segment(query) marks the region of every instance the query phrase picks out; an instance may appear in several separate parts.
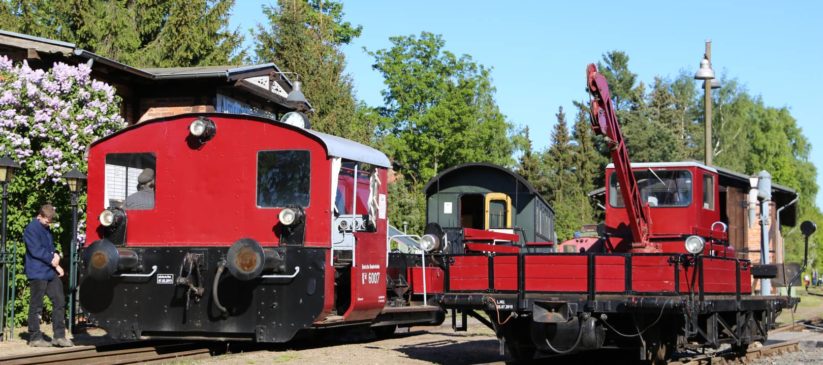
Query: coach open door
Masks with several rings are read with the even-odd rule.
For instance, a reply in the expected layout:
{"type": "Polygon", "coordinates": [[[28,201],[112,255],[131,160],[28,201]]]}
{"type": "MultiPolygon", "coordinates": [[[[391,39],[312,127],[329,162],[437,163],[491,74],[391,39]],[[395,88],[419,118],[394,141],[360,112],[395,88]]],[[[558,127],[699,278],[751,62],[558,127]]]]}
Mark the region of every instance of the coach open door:
{"type": "Polygon", "coordinates": [[[512,226],[511,198],[505,193],[487,193],[485,196],[485,229],[510,229],[512,226]]]}

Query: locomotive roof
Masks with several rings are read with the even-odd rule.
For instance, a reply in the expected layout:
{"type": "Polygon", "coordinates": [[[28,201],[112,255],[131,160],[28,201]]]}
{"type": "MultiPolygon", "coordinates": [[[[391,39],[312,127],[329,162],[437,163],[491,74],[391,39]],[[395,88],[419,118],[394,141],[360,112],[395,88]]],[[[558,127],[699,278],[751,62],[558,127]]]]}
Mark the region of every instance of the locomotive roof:
{"type": "Polygon", "coordinates": [[[331,156],[362,162],[386,168],[390,168],[390,162],[387,156],[378,150],[351,140],[340,137],[327,134],[313,130],[307,129],[303,131],[316,137],[321,140],[326,147],[328,154],[331,156]]]}
{"type": "Polygon", "coordinates": [[[386,168],[390,167],[390,162],[387,156],[378,150],[351,140],[327,134],[313,130],[300,128],[275,121],[271,119],[249,115],[222,113],[190,113],[168,117],[153,119],[130,126],[98,140],[93,142],[92,146],[131,130],[136,129],[148,124],[160,123],[171,120],[203,116],[208,117],[234,117],[268,123],[283,128],[291,129],[310,136],[320,141],[324,146],[329,156],[367,163],[373,165],[386,168]]]}

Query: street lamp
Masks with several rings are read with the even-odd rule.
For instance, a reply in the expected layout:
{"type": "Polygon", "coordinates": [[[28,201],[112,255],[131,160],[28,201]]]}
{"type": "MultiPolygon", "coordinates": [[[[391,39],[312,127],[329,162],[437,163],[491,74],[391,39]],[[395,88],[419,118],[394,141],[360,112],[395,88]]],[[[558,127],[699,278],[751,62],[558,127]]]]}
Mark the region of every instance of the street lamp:
{"type": "Polygon", "coordinates": [[[18,163],[6,156],[0,157],[0,185],[2,185],[2,216],[0,226],[0,281],[2,281],[2,286],[0,286],[0,319],[0,342],[4,338],[6,323],[5,324],[6,302],[7,273],[6,264],[6,247],[7,191],[7,186],[14,174],[14,170],[20,167],[18,163]]]}
{"type": "Polygon", "coordinates": [[[69,314],[68,329],[70,333],[73,333],[75,314],[77,288],[78,240],[77,242],[78,214],[78,196],[83,187],[83,183],[86,179],[86,176],[75,168],[63,175],[62,178],[66,180],[71,194],[72,220],[72,235],[70,247],[70,261],[69,294],[69,314]]]}
{"type": "Polygon", "coordinates": [[[707,40],[705,44],[705,54],[700,63],[700,67],[695,75],[695,79],[704,81],[704,91],[705,97],[704,101],[705,113],[705,164],[709,167],[712,163],[712,138],[711,134],[712,108],[711,89],[720,87],[719,82],[716,81],[715,74],[711,66],[711,40],[707,40]]]}

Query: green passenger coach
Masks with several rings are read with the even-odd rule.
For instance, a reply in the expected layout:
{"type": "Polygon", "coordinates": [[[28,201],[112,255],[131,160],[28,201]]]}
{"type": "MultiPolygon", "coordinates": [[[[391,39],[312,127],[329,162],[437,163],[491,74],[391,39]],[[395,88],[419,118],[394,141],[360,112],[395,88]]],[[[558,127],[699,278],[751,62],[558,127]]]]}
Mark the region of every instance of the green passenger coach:
{"type": "MultiPolygon", "coordinates": [[[[447,169],[429,181],[425,187],[427,202],[427,221],[430,225],[437,223],[446,234],[449,242],[463,242],[469,232],[486,231],[518,235],[518,241],[514,244],[527,252],[553,252],[556,241],[554,226],[554,211],[530,183],[521,176],[503,167],[485,163],[469,163],[447,169]]],[[[451,253],[462,253],[462,245],[448,245],[447,249],[451,253]]]]}

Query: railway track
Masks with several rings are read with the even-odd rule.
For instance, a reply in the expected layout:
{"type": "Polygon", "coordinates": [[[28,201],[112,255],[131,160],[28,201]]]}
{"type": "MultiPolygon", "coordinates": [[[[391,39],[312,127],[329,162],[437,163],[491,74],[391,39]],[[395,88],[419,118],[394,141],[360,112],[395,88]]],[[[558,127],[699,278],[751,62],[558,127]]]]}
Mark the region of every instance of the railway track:
{"type": "Polygon", "coordinates": [[[796,341],[789,341],[756,348],[749,348],[745,354],[737,354],[730,351],[723,351],[710,354],[703,354],[692,357],[679,359],[668,364],[670,365],[697,365],[710,364],[714,365],[719,364],[735,364],[746,363],[761,358],[781,355],[799,350],[799,343],[796,341]]]}
{"type": "Polygon", "coordinates": [[[40,353],[25,354],[5,357],[0,357],[0,364],[9,365],[44,364],[78,365],[158,363],[176,359],[185,359],[189,360],[207,358],[213,354],[209,343],[151,343],[135,342],[122,344],[98,346],[78,346],[70,348],[40,353]]]}

